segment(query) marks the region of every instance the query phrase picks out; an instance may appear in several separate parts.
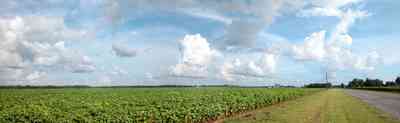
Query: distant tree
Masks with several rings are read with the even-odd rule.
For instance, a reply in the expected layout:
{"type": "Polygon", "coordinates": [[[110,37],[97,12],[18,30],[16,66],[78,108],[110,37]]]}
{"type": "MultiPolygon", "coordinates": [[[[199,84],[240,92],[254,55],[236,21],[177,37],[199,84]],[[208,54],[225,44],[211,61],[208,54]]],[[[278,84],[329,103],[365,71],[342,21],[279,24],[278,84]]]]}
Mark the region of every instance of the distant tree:
{"type": "Polygon", "coordinates": [[[353,78],[353,80],[349,82],[348,87],[352,88],[363,87],[364,85],[364,80],[355,78],[354,80],[353,78]]]}
{"type": "Polygon", "coordinates": [[[377,79],[375,79],[375,86],[378,87],[384,86],[383,80],[377,79]]]}
{"type": "Polygon", "coordinates": [[[332,84],[330,83],[312,83],[305,86],[307,88],[331,88],[332,86],[332,84]]]}
{"type": "Polygon", "coordinates": [[[397,77],[395,81],[396,84],[400,86],[400,77],[397,77]]]}
{"type": "Polygon", "coordinates": [[[372,79],[366,78],[366,80],[364,84],[364,86],[369,87],[380,87],[384,85],[382,80],[376,79],[372,79]]]}
{"type": "Polygon", "coordinates": [[[342,83],[341,82],[340,88],[345,88],[345,85],[342,83]]]}
{"type": "Polygon", "coordinates": [[[367,78],[365,79],[365,83],[363,83],[363,86],[369,87],[373,86],[373,83],[371,79],[367,78]]]}
{"type": "Polygon", "coordinates": [[[387,87],[396,86],[396,83],[392,81],[388,81],[386,82],[385,83],[386,88],[387,87]]]}

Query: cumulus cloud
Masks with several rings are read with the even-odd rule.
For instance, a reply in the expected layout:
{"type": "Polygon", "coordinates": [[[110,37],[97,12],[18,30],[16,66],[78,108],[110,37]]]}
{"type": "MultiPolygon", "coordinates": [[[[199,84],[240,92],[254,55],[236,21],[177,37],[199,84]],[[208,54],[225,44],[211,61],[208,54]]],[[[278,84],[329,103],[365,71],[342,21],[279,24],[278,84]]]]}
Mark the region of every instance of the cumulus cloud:
{"type": "Polygon", "coordinates": [[[300,44],[292,46],[293,57],[298,60],[307,60],[320,62],[326,65],[326,69],[332,73],[338,70],[348,69],[361,70],[368,70],[366,71],[374,70],[375,66],[379,63],[380,55],[375,51],[371,51],[368,56],[362,56],[358,54],[353,52],[350,48],[353,42],[352,38],[348,32],[349,28],[354,24],[356,20],[368,16],[368,14],[366,11],[347,9],[346,11],[342,9],[344,7],[361,1],[359,0],[346,0],[340,1],[336,0],[330,1],[326,1],[322,0],[313,2],[314,7],[301,12],[302,15],[311,16],[334,16],[340,19],[339,23],[336,26],[330,34],[330,38],[325,36],[326,31],[314,32],[310,36],[305,38],[304,44],[300,44]]]}
{"type": "Polygon", "coordinates": [[[190,10],[186,11],[182,11],[191,16],[192,16],[200,18],[210,19],[211,20],[223,23],[226,25],[230,25],[232,22],[232,18],[230,18],[226,16],[220,14],[214,11],[198,10],[190,10]]]}
{"type": "Polygon", "coordinates": [[[128,47],[124,45],[120,44],[113,44],[112,47],[112,49],[115,54],[116,55],[120,57],[135,57],[137,55],[138,51],[137,49],[128,47]]]}
{"type": "Polygon", "coordinates": [[[218,52],[210,47],[210,45],[206,39],[204,38],[199,34],[194,34],[196,35],[186,35],[183,39],[179,41],[180,45],[180,49],[181,55],[180,62],[171,68],[171,74],[175,76],[197,77],[206,77],[208,73],[207,69],[209,65],[212,61],[214,57],[218,55],[218,52]]]}
{"type": "Polygon", "coordinates": [[[1,5],[0,6],[0,15],[5,16],[11,16],[17,14],[30,14],[33,12],[40,12],[40,13],[61,11],[62,9],[66,9],[67,8],[63,7],[65,5],[71,2],[60,1],[58,0],[46,0],[34,1],[14,0],[3,0],[1,5]]]}
{"type": "MultiPolygon", "coordinates": [[[[13,76],[16,78],[24,78],[30,75],[28,78],[35,78],[35,76],[44,75],[41,73],[34,73],[30,74],[30,72],[34,72],[35,66],[42,66],[51,67],[64,66],[74,67],[72,69],[83,67],[88,67],[89,64],[87,60],[89,58],[82,57],[70,60],[68,56],[72,50],[69,49],[64,46],[64,41],[74,41],[85,35],[84,31],[72,29],[65,26],[62,17],[42,16],[17,16],[13,17],[4,17],[0,18],[0,40],[2,40],[0,43],[0,55],[0,68],[2,72],[1,74],[7,75],[10,73],[20,76],[13,76]]],[[[8,76],[6,79],[10,79],[8,76]]]]}
{"type": "Polygon", "coordinates": [[[126,70],[118,66],[114,65],[113,64],[111,74],[114,75],[118,76],[127,75],[128,73],[126,70]]]}
{"type": "MultiPolygon", "coordinates": [[[[53,68],[74,73],[90,73],[96,71],[95,62],[88,56],[70,47],[71,42],[83,39],[88,36],[89,31],[75,28],[95,26],[102,27],[100,33],[107,32],[110,25],[106,25],[103,21],[111,23],[112,28],[118,28],[119,24],[130,21],[124,21],[138,17],[134,15],[144,13],[139,17],[146,16],[144,11],[151,13],[156,12],[177,13],[178,16],[190,16],[200,19],[206,19],[223,24],[223,33],[211,36],[217,39],[211,45],[209,41],[200,35],[186,35],[180,42],[180,62],[171,66],[167,74],[171,77],[202,78],[209,78],[219,72],[224,80],[246,79],[247,77],[262,78],[273,76],[278,70],[278,57],[289,54],[296,60],[303,61],[315,61],[321,64],[333,75],[335,71],[345,69],[368,70],[374,70],[376,65],[381,63],[381,53],[372,50],[366,56],[352,51],[353,39],[349,32],[349,28],[359,19],[369,16],[368,12],[352,8],[364,0],[257,0],[243,1],[183,0],[133,0],[129,1],[117,0],[100,1],[96,0],[74,1],[70,2],[49,0],[33,1],[5,0],[0,6],[0,80],[24,79],[30,81],[43,79],[50,73],[42,72],[53,68]],[[258,36],[279,16],[298,12],[299,17],[328,16],[341,20],[332,31],[319,30],[311,33],[305,38],[303,43],[291,44],[280,44],[268,46],[253,46],[257,43],[271,43],[258,36]],[[95,21],[93,25],[85,26],[85,21],[95,21]],[[227,53],[220,59],[214,59],[221,53],[227,53]],[[80,5],[80,7],[71,9],[70,5],[80,5]],[[247,55],[247,57],[241,58],[234,55],[247,55]],[[248,55],[255,52],[257,53],[256,57],[248,55]],[[265,42],[257,42],[259,38],[265,42]],[[75,17],[85,17],[81,20],[75,17]],[[236,52],[228,52],[231,51],[240,49],[236,52]],[[105,11],[97,11],[101,9],[105,11]]],[[[112,52],[119,57],[135,57],[142,52],[149,50],[134,48],[122,43],[114,43],[111,47],[112,52]]],[[[114,65],[110,71],[105,72],[106,76],[101,79],[107,82],[113,80],[117,76],[127,75],[127,71],[114,65]]],[[[143,75],[150,80],[154,77],[150,72],[143,75]]],[[[142,35],[136,32],[132,35],[142,35]]]]}
{"type": "Polygon", "coordinates": [[[228,26],[226,30],[226,34],[224,37],[223,42],[224,40],[223,46],[232,47],[240,47],[238,48],[245,47],[251,47],[253,46],[259,32],[264,29],[264,26],[259,26],[264,24],[259,24],[262,22],[258,22],[236,21],[236,20],[232,22],[232,25],[228,26]]]}
{"type": "Polygon", "coordinates": [[[96,67],[92,61],[88,56],[71,56],[66,59],[64,59],[64,68],[65,66],[67,70],[68,69],[73,73],[90,73],[94,71],[95,71],[96,67]]]}
{"type": "Polygon", "coordinates": [[[104,76],[101,76],[98,78],[96,83],[95,86],[108,86],[112,85],[113,80],[112,77],[111,77],[107,75],[102,75],[104,76]]]}
{"type": "Polygon", "coordinates": [[[337,66],[340,68],[350,68],[358,70],[370,71],[374,70],[377,65],[381,64],[382,61],[379,53],[375,51],[371,51],[365,56],[356,55],[348,53],[348,54],[349,55],[342,59],[342,61],[336,63],[336,67],[337,66]]]}
{"type": "Polygon", "coordinates": [[[146,72],[145,74],[145,78],[148,80],[153,80],[154,78],[153,74],[149,72],[146,72]]]}
{"type": "Polygon", "coordinates": [[[292,48],[294,54],[294,58],[300,60],[316,60],[321,61],[323,60],[326,54],[325,35],[326,31],[319,31],[321,32],[316,32],[311,34],[310,36],[305,38],[304,43],[305,44],[298,45],[294,45],[292,48]]]}
{"type": "Polygon", "coordinates": [[[327,71],[348,69],[363,70],[374,70],[374,67],[379,63],[380,59],[380,55],[376,51],[372,51],[366,56],[362,56],[359,54],[352,52],[350,48],[346,48],[346,45],[336,45],[340,42],[343,42],[344,39],[336,40],[338,42],[329,43],[327,38],[325,38],[325,30],[320,32],[313,33],[308,37],[306,38],[304,44],[297,44],[292,47],[293,58],[297,60],[304,61],[315,61],[327,65],[326,67],[327,71]]]}
{"type": "Polygon", "coordinates": [[[121,57],[135,57],[140,54],[143,53],[147,53],[151,51],[151,49],[150,48],[146,48],[142,49],[129,47],[128,45],[121,43],[113,43],[112,47],[112,51],[116,56],[121,57]]]}
{"type": "Polygon", "coordinates": [[[338,16],[336,17],[343,15],[343,8],[347,6],[356,4],[363,1],[364,0],[314,0],[310,2],[310,6],[313,6],[308,9],[304,9],[298,14],[301,16],[309,17],[310,16],[338,16]]]}
{"type": "Polygon", "coordinates": [[[157,10],[178,12],[194,16],[218,21],[224,23],[226,26],[226,33],[219,42],[221,48],[234,47],[253,47],[256,36],[263,29],[273,22],[275,17],[285,13],[289,11],[293,11],[302,8],[305,2],[301,0],[265,0],[243,1],[213,1],[191,0],[169,0],[171,1],[157,0],[152,1],[144,0],[135,0],[127,2],[117,1],[113,1],[105,8],[113,8],[107,11],[109,17],[116,22],[121,22],[124,18],[120,17],[123,12],[117,10],[119,10],[136,8],[144,11],[147,10],[157,10]],[[126,8],[116,5],[124,4],[126,8]],[[231,13],[237,13],[235,14],[229,14],[231,13]]]}
{"type": "Polygon", "coordinates": [[[236,58],[232,61],[225,61],[221,68],[220,69],[220,74],[221,78],[228,81],[232,81],[236,80],[240,78],[256,77],[270,77],[276,72],[277,58],[276,54],[266,53],[257,61],[249,60],[243,60],[236,58]]]}
{"type": "Polygon", "coordinates": [[[44,78],[47,76],[47,73],[43,72],[36,71],[26,76],[26,80],[30,81],[43,79],[44,78]]]}
{"type": "Polygon", "coordinates": [[[366,11],[355,10],[347,10],[346,12],[342,13],[339,17],[340,21],[336,26],[335,30],[332,32],[332,36],[330,38],[328,42],[332,43],[332,45],[351,45],[352,43],[352,38],[348,33],[349,28],[354,24],[357,19],[361,19],[369,15],[366,11]]]}

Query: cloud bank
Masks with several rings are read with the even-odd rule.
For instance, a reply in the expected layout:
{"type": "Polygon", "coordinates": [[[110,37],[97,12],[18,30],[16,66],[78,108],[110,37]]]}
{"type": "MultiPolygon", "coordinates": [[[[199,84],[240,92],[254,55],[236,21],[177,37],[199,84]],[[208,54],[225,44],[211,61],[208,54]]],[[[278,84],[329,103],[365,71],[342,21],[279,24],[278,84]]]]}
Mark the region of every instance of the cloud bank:
{"type": "MultiPolygon", "coordinates": [[[[290,64],[297,68],[309,68],[308,63],[312,64],[309,72],[315,72],[317,68],[328,72],[332,77],[343,71],[366,73],[374,71],[384,62],[383,58],[386,54],[372,48],[360,51],[355,49],[360,43],[357,32],[367,27],[352,31],[352,27],[373,15],[363,7],[366,1],[362,0],[250,0],[242,1],[178,0],[76,0],[69,1],[49,0],[33,1],[11,0],[4,0],[0,6],[0,84],[41,84],[40,81],[58,77],[72,81],[87,81],[98,79],[105,84],[112,84],[113,81],[127,79],[126,81],[143,81],[147,80],[164,82],[171,78],[178,80],[225,81],[251,81],[256,80],[263,81],[285,79],[284,75],[290,75],[293,70],[288,68],[290,64]],[[329,22],[329,25],[304,25],[315,19],[329,22]],[[285,27],[289,23],[296,23],[299,27],[285,27]],[[144,47],[151,47],[156,52],[147,52],[151,49],[144,47]],[[273,30],[285,30],[284,33],[273,30]],[[121,38],[125,42],[118,42],[121,38]],[[305,32],[300,32],[292,30],[300,30],[305,32]]],[[[394,57],[390,63],[394,64],[398,61],[394,57]]],[[[89,85],[97,83],[88,82],[89,85]]]]}
{"type": "Polygon", "coordinates": [[[0,65],[2,73],[0,76],[0,80],[7,81],[26,78],[26,80],[32,80],[40,78],[45,75],[45,71],[35,71],[35,67],[48,68],[61,68],[71,72],[75,72],[79,73],[92,71],[95,67],[88,56],[81,55],[76,53],[72,50],[65,47],[65,42],[73,42],[80,38],[84,37],[85,33],[83,30],[77,30],[66,27],[63,19],[59,17],[43,16],[18,16],[14,17],[4,17],[0,18],[0,47],[2,47],[0,50],[1,57],[0,58],[0,65]]]}
{"type": "Polygon", "coordinates": [[[115,54],[116,55],[120,57],[135,57],[137,55],[138,51],[137,49],[127,47],[127,46],[120,44],[113,44],[112,47],[112,49],[115,54]]]}
{"type": "Polygon", "coordinates": [[[226,33],[219,42],[221,48],[236,47],[242,48],[253,47],[257,34],[273,22],[275,17],[288,12],[294,11],[301,8],[305,2],[301,0],[270,0],[238,1],[213,1],[191,0],[173,0],[169,1],[157,0],[152,1],[144,0],[137,0],[128,2],[115,0],[110,2],[106,10],[107,16],[114,23],[120,23],[125,19],[121,16],[127,13],[121,12],[125,9],[131,8],[153,11],[157,10],[162,11],[169,11],[182,12],[189,15],[214,20],[226,24],[226,33]]]}
{"type": "Polygon", "coordinates": [[[200,78],[209,76],[208,75],[208,68],[211,63],[212,62],[214,57],[218,56],[218,52],[210,47],[210,45],[206,39],[204,38],[199,34],[194,34],[196,35],[186,35],[183,39],[179,41],[181,54],[180,63],[176,64],[175,66],[171,67],[171,74],[175,76],[188,77],[195,77],[195,78],[199,77],[200,78]]]}

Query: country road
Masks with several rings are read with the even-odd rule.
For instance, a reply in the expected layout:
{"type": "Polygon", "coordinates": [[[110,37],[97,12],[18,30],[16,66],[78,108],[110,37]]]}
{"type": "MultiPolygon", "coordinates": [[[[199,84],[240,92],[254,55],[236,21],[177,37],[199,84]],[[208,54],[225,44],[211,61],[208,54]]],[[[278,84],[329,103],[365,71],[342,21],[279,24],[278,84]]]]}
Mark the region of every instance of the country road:
{"type": "Polygon", "coordinates": [[[347,89],[345,92],[364,101],[373,106],[381,110],[391,114],[398,119],[400,119],[400,94],[384,92],[369,91],[361,90],[356,90],[347,89]]]}

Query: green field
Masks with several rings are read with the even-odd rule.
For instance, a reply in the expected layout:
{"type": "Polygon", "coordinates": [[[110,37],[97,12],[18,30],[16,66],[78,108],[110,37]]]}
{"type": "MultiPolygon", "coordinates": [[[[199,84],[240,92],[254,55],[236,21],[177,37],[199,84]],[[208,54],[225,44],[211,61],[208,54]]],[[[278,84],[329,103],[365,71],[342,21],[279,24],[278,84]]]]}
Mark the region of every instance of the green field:
{"type": "Polygon", "coordinates": [[[0,122],[122,122],[203,122],[230,115],[236,113],[255,109],[271,105],[280,102],[309,94],[321,91],[321,89],[289,89],[281,88],[277,89],[257,88],[219,87],[203,87],[197,88],[188,87],[184,88],[75,88],[41,89],[0,89],[0,122]]]}
{"type": "Polygon", "coordinates": [[[313,95],[300,98],[292,101],[288,101],[280,104],[271,106],[250,112],[233,117],[222,120],[219,122],[238,123],[283,123],[399,123],[400,121],[394,119],[389,115],[365,103],[358,99],[344,93],[343,90],[331,89],[327,91],[323,91],[313,95]]]}

